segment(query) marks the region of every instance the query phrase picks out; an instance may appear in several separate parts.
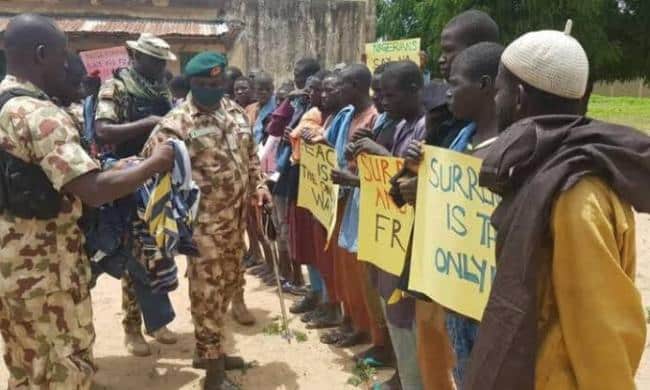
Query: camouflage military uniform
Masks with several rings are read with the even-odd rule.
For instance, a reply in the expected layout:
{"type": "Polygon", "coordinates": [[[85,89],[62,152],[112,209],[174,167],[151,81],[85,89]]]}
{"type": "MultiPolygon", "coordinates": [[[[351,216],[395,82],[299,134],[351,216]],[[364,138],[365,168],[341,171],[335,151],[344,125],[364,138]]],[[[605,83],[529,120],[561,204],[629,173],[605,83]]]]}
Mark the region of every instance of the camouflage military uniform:
{"type": "MultiPolygon", "coordinates": [[[[90,278],[90,265],[82,250],[83,237],[77,223],[82,211],[81,200],[68,195],[64,197],[60,214],[51,220],[17,219],[6,212],[0,215],[0,237],[2,244],[0,251],[0,330],[5,344],[4,359],[10,373],[9,389],[89,389],[95,368],[92,359],[92,347],[95,335],[92,320],[92,311],[88,285],[90,278]]],[[[99,168],[80,146],[78,133],[70,117],[50,101],[18,96],[6,103],[0,114],[0,143],[4,150],[26,161],[39,164],[53,184],[54,188],[59,189],[70,181],[88,172],[99,168]]],[[[15,87],[42,94],[33,84],[8,76],[0,84],[0,92],[15,87]]]]}
{"type": "Polygon", "coordinates": [[[199,258],[193,258],[188,261],[188,272],[191,309],[194,324],[198,358],[215,359],[222,355],[221,342],[224,315],[233,296],[240,286],[241,261],[244,251],[245,214],[249,199],[261,183],[260,168],[250,127],[246,123],[240,124],[225,108],[229,102],[222,100],[222,108],[213,113],[201,113],[188,98],[184,103],[170,112],[154,131],[143,151],[145,156],[150,154],[154,146],[171,138],[184,140],[189,150],[193,171],[193,178],[201,189],[201,201],[194,236],[201,254],[199,258]]]}
{"type": "MultiPolygon", "coordinates": [[[[245,128],[251,128],[251,126],[247,116],[245,110],[234,101],[228,98],[223,98],[223,106],[226,111],[233,117],[240,127],[245,128]]],[[[245,266],[241,265],[240,269],[237,286],[237,288],[235,292],[235,296],[239,295],[243,296],[245,284],[245,266]]],[[[250,213],[250,206],[246,208],[246,214],[250,213]]],[[[242,257],[242,263],[243,261],[243,255],[242,257]]]]}
{"type": "MultiPolygon", "coordinates": [[[[98,102],[95,116],[97,121],[101,120],[119,124],[128,122],[128,108],[129,102],[127,88],[123,81],[114,78],[106,81],[101,87],[98,96],[98,102]]],[[[136,299],[134,283],[126,272],[121,280],[122,286],[122,308],[124,315],[122,323],[124,328],[127,333],[141,333],[142,319],[140,307],[136,299]]],[[[134,256],[139,256],[134,247],[134,256]]]]}

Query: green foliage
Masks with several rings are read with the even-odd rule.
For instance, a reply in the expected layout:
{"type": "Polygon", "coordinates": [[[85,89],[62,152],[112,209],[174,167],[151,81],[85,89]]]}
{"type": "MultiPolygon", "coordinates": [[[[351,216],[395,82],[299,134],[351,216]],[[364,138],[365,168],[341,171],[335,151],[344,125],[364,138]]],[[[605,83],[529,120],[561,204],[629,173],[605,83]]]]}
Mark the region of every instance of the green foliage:
{"type": "Polygon", "coordinates": [[[632,127],[646,132],[650,135],[650,98],[614,97],[608,97],[596,95],[592,95],[589,104],[589,111],[588,115],[594,118],[609,122],[616,123],[632,127]]]}
{"type": "MultiPolygon", "coordinates": [[[[265,335],[273,336],[280,335],[287,335],[286,328],[281,322],[279,317],[273,317],[271,323],[267,324],[262,330],[265,335]]],[[[297,330],[293,330],[289,329],[289,333],[290,337],[294,337],[298,343],[302,343],[307,341],[308,337],[306,333],[297,330]]]]}
{"type": "MultiPolygon", "coordinates": [[[[574,22],[573,35],[583,44],[590,58],[593,80],[626,80],[643,77],[650,82],[650,1],[644,0],[431,0],[377,0],[377,38],[392,39],[422,37],[423,47],[432,59],[438,58],[440,33],[446,24],[454,15],[469,9],[480,9],[491,15],[501,27],[502,43],[506,44],[525,32],[543,29],[563,30],[566,20],[570,17],[574,22]]],[[[430,61],[429,65],[434,71],[436,61],[430,61]]]]}
{"type": "Polygon", "coordinates": [[[353,386],[358,387],[362,385],[369,387],[371,382],[376,374],[376,369],[368,365],[362,361],[358,361],[353,370],[353,376],[348,379],[347,383],[353,386]]]}
{"type": "Polygon", "coordinates": [[[278,335],[282,334],[286,330],[285,326],[278,321],[275,321],[270,323],[263,328],[263,333],[266,335],[278,335]]]}

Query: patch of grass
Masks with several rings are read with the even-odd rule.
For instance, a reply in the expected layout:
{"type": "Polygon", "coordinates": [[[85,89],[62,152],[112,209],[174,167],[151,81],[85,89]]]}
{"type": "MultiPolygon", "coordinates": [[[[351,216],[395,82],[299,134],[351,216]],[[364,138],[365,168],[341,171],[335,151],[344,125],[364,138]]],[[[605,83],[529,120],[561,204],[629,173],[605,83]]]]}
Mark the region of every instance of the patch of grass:
{"type": "Polygon", "coordinates": [[[292,333],[298,343],[306,342],[308,339],[307,334],[303,332],[299,331],[293,331],[292,333]]]}
{"type": "Polygon", "coordinates": [[[365,388],[369,389],[373,380],[376,375],[376,369],[366,364],[362,361],[359,361],[355,366],[352,373],[353,375],[348,379],[347,383],[355,387],[359,387],[363,385],[365,388]]]}
{"type": "MultiPolygon", "coordinates": [[[[262,331],[266,335],[274,336],[279,335],[284,336],[286,332],[286,328],[285,327],[280,320],[280,318],[275,318],[272,322],[265,326],[262,331]]],[[[307,334],[303,332],[295,330],[291,330],[289,327],[289,333],[291,337],[295,338],[298,343],[306,342],[308,339],[307,334]]]]}
{"type": "Polygon", "coordinates": [[[284,325],[280,323],[282,322],[276,321],[270,323],[263,328],[263,333],[266,335],[279,335],[286,331],[284,325]]]}
{"type": "Polygon", "coordinates": [[[608,97],[597,95],[592,95],[590,102],[588,115],[596,119],[628,126],[644,131],[650,135],[650,98],[614,97],[608,97]]]}

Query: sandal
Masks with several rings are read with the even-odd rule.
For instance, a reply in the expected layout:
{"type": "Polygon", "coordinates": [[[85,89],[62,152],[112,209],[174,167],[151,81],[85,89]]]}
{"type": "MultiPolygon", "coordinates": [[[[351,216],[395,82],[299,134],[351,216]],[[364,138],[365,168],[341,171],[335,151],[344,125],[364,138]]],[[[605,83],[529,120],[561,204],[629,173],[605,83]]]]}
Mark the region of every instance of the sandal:
{"type": "Polygon", "coordinates": [[[365,340],[366,336],[363,332],[356,331],[352,333],[345,335],[345,338],[336,343],[335,346],[339,348],[349,348],[361,344],[365,340]]]}
{"type": "Polygon", "coordinates": [[[340,325],[340,321],[339,320],[326,317],[319,317],[308,323],[306,327],[308,329],[321,329],[338,327],[340,325]]]}
{"type": "Polygon", "coordinates": [[[328,345],[334,345],[336,344],[346,337],[347,335],[337,330],[335,330],[321,336],[320,339],[321,343],[328,345]]]}

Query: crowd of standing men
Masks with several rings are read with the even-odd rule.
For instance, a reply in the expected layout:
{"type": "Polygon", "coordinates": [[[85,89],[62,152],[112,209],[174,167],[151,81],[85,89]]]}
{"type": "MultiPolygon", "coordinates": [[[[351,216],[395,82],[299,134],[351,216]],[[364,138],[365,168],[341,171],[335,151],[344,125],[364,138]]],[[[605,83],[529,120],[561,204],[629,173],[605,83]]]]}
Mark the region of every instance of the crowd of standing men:
{"type": "Polygon", "coordinates": [[[549,30],[527,33],[506,47],[499,45],[499,26],[488,14],[474,10],[457,15],[441,31],[440,81],[423,80],[423,65],[407,61],[383,64],[372,73],[365,64],[339,65],[328,71],[311,57],[295,63],[293,82],[278,85],[262,70],[252,70],[245,76],[220,53],[202,52],[188,62],[181,77],[166,76],[166,62],[177,60],[166,41],[145,33],[136,41],[127,41],[133,64],[102,84],[86,73],[78,55],[68,52],[66,37],[51,19],[33,14],[13,17],[5,33],[7,76],[0,85],[1,204],[0,319],[10,389],[86,389],[92,385],[94,334],[90,290],[102,272],[122,279],[125,340],[128,351],[140,357],[151,353],[141,329],[161,343],[176,343],[176,336],[165,327],[175,318],[168,294],[175,286],[174,254],[187,254],[191,312],[197,340],[193,365],[206,370],[205,389],[231,389],[225,371],[245,366],[242,358],[226,355],[222,348],[223,318],[230,304],[236,321],[249,325],[256,321],[244,304],[244,269],[273,285],[277,263],[283,291],[302,297],[289,309],[312,329],[329,329],[319,341],[342,349],[369,341],[371,347],[353,358],[371,366],[396,368],[394,377],[376,387],[383,389],[631,389],[645,343],[645,315],[634,281],[635,262],[634,211],[649,212],[650,139],[632,129],[584,118],[588,101],[589,63],[584,49],[569,33],[549,30]],[[362,154],[405,158],[405,169],[392,179],[391,196],[396,205],[417,204],[418,169],[427,144],[483,158],[480,184],[503,197],[491,221],[497,229],[497,273],[482,322],[447,309],[408,288],[411,242],[401,277],[357,259],[359,182],[355,159],[362,154]],[[332,181],[341,186],[336,227],[329,246],[326,229],[306,210],[296,206],[300,174],[300,143],[334,146],[338,168],[331,171],[332,181]],[[107,256],[104,243],[113,233],[122,256],[107,256]],[[99,223],[86,220],[90,210],[100,210],[99,223]],[[308,269],[309,286],[304,285],[302,266],[308,269]],[[93,225],[110,234],[93,235],[93,225]]]}

